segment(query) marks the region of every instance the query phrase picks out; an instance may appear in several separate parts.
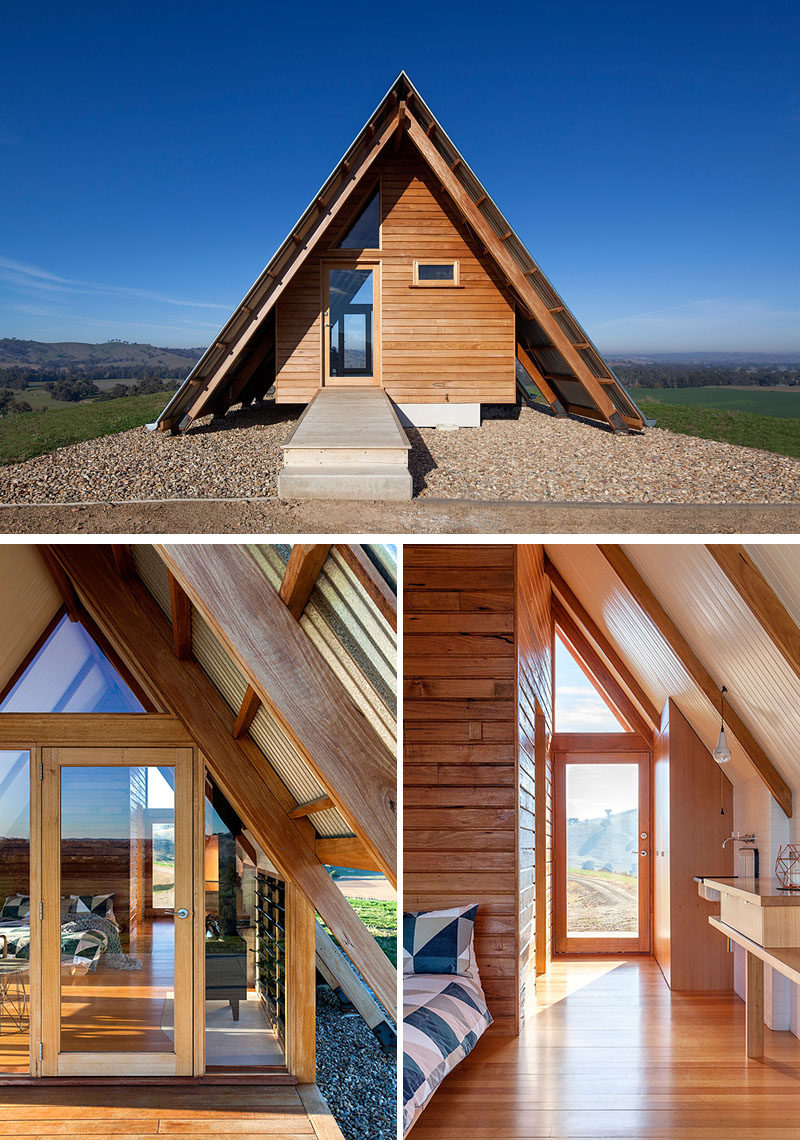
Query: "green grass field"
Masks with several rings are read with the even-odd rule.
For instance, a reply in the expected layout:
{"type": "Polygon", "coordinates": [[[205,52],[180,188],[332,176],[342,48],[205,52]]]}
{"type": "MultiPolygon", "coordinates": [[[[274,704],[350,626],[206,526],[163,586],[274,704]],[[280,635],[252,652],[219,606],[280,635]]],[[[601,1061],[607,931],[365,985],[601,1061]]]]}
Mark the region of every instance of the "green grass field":
{"type": "MultiPolygon", "coordinates": [[[[21,461],[63,446],[127,430],[154,420],[163,408],[170,396],[164,392],[142,396],[124,397],[115,400],[58,405],[46,410],[7,416],[0,418],[0,465],[21,461]]],[[[28,392],[23,392],[21,398],[31,400],[28,392]]]]}
{"type": "Polygon", "coordinates": [[[361,899],[354,898],[348,900],[355,911],[375,938],[393,965],[397,966],[397,905],[396,901],[361,899]]]}
{"type": "Polygon", "coordinates": [[[781,389],[767,388],[745,388],[734,386],[711,386],[703,387],[674,389],[664,388],[630,388],[631,394],[636,401],[651,399],[663,404],[678,406],[693,406],[758,414],[775,418],[800,419],[800,388],[781,389]]]}
{"type": "MultiPolygon", "coordinates": [[[[794,457],[800,457],[800,420],[757,413],[691,404],[669,403],[643,396],[641,390],[634,390],[633,394],[645,415],[656,420],[657,426],[677,433],[754,448],[794,457]]],[[[659,390],[660,397],[664,390],[659,390]]]]}

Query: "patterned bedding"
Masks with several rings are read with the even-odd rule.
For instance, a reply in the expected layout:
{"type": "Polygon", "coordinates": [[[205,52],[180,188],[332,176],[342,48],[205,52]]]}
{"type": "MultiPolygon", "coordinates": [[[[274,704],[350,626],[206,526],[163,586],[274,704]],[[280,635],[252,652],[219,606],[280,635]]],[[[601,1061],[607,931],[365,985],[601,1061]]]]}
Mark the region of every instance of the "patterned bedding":
{"type": "MultiPolygon", "coordinates": [[[[75,922],[75,915],[62,922],[61,933],[61,946],[62,958],[71,959],[71,967],[84,971],[95,971],[100,956],[109,949],[111,929],[116,930],[114,924],[105,919],[94,919],[90,925],[83,929],[84,922],[75,922]]],[[[27,960],[30,956],[30,919],[18,918],[0,921],[0,935],[4,935],[7,940],[7,957],[27,960]]]]}
{"type": "Polygon", "coordinates": [[[409,1130],[442,1080],[468,1055],[483,1032],[492,1022],[479,980],[459,976],[436,974],[412,974],[404,976],[404,1051],[403,1066],[404,1134],[409,1130]]]}

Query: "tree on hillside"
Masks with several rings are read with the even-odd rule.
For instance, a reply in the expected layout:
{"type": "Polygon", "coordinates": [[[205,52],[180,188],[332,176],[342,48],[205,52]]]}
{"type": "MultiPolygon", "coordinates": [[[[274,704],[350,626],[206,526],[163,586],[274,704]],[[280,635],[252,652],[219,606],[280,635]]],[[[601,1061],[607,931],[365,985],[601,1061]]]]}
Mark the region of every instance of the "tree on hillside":
{"type": "Polygon", "coordinates": [[[92,381],[82,376],[69,376],[64,379],[46,383],[44,389],[56,400],[74,402],[98,396],[99,392],[97,385],[92,381]]]}
{"type": "Polygon", "coordinates": [[[33,411],[31,405],[26,401],[18,399],[11,389],[0,389],[0,416],[4,416],[10,414],[18,414],[33,411]]]}

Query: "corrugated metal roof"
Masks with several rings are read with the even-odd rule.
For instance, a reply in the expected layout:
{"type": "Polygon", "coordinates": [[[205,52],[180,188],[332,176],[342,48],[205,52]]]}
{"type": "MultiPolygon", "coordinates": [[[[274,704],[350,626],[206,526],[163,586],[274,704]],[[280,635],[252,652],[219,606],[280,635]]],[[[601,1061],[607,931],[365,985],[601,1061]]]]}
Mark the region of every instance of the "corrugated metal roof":
{"type": "MultiPolygon", "coordinates": [[[[297,803],[307,802],[325,794],[324,789],[286,731],[266,706],[260,706],[248,733],[297,803]]],[[[196,607],[192,605],[192,653],[195,660],[234,713],[238,712],[247,689],[248,681],[196,607]]],[[[167,617],[171,619],[168,571],[153,545],[133,544],[131,548],[137,575],[167,617]]],[[[258,564],[275,589],[279,588],[291,547],[285,543],[258,546],[258,564]]],[[[325,837],[353,836],[352,830],[338,809],[329,809],[309,816],[318,835],[325,837]]],[[[364,611],[362,618],[364,631],[369,625],[369,615],[364,611]]],[[[348,628],[355,634],[354,620],[349,620],[348,628]]],[[[352,596],[353,605],[358,609],[359,600],[352,596]]],[[[372,631],[378,639],[381,632],[376,628],[372,631]]],[[[376,650],[372,649],[369,656],[375,656],[376,650]]],[[[348,595],[355,595],[351,587],[348,595]]]]}

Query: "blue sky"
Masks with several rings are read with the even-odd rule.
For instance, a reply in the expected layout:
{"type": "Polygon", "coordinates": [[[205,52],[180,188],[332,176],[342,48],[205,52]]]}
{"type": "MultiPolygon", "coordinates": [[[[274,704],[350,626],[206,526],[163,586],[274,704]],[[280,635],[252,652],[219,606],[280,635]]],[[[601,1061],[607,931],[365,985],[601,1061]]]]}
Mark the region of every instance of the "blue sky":
{"type": "Polygon", "coordinates": [[[560,732],[616,732],[625,731],[557,634],[555,641],[555,731],[560,732]]]}
{"type": "Polygon", "coordinates": [[[759,7],[715,0],[675,5],[524,3],[494,8],[468,2],[394,6],[163,4],[44,3],[9,7],[4,16],[4,68],[0,134],[0,335],[50,339],[128,339],[175,345],[205,345],[249,287],[401,67],[405,69],[528,246],[604,351],[800,350],[797,199],[800,170],[800,102],[796,58],[800,18],[796,4],[778,2],[759,7]]]}

